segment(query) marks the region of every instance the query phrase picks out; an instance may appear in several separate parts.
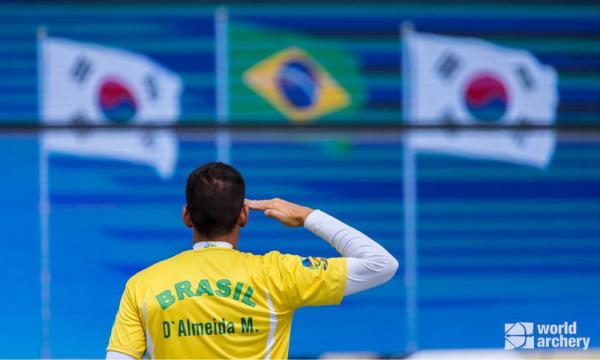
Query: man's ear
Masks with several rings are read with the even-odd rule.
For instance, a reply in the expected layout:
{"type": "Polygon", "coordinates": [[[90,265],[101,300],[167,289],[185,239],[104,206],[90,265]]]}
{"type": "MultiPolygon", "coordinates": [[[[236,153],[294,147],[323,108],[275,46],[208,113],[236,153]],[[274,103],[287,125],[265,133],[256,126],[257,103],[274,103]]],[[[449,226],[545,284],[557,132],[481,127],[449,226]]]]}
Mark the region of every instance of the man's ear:
{"type": "Polygon", "coordinates": [[[189,228],[192,228],[193,226],[192,219],[191,221],[191,216],[187,207],[187,205],[184,205],[182,209],[182,221],[185,226],[189,228]]]}
{"type": "Polygon", "coordinates": [[[247,224],[249,216],[249,206],[246,204],[244,204],[242,208],[238,222],[239,227],[243,227],[247,224]]]}

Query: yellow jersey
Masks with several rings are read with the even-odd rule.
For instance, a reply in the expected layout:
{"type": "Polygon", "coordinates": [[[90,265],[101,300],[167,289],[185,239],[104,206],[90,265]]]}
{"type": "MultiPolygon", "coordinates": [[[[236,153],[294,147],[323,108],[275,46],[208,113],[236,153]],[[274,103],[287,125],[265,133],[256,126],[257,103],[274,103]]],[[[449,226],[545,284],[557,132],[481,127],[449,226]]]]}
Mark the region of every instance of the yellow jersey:
{"type": "Polygon", "coordinates": [[[339,304],[343,297],[347,273],[347,264],[345,258],[306,258],[274,252],[263,255],[256,255],[222,247],[207,247],[186,251],[153,265],[131,277],[127,283],[113,327],[107,351],[114,351],[140,358],[146,353],[149,358],[287,358],[292,319],[295,309],[306,306],[339,304]]]}

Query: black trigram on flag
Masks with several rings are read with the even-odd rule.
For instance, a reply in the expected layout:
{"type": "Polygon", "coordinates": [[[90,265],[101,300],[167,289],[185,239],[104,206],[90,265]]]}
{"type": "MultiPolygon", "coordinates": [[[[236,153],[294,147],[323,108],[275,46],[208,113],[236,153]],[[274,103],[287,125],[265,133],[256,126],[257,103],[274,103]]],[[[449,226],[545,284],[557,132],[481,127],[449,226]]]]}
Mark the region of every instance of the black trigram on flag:
{"type": "Polygon", "coordinates": [[[524,118],[520,119],[514,123],[515,126],[519,126],[523,127],[522,129],[516,130],[512,133],[512,137],[515,144],[517,146],[520,148],[524,148],[527,146],[527,142],[529,137],[528,135],[530,134],[525,127],[529,126],[531,124],[524,118]]]}
{"type": "Polygon", "coordinates": [[[154,100],[158,99],[159,95],[158,90],[158,86],[157,86],[155,77],[151,75],[147,75],[144,79],[144,85],[150,99],[154,100]]]}
{"type": "Polygon", "coordinates": [[[460,59],[456,55],[451,52],[447,51],[441,56],[437,62],[436,66],[436,70],[440,77],[446,79],[450,79],[456,72],[460,66],[460,59]]]}
{"type": "Polygon", "coordinates": [[[535,88],[535,84],[534,80],[529,71],[525,66],[521,65],[515,69],[515,73],[523,89],[529,90],[533,90],[535,88]]]}
{"type": "Polygon", "coordinates": [[[74,81],[81,84],[87,79],[90,74],[92,70],[92,65],[91,61],[84,56],[80,56],[76,58],[76,59],[71,69],[70,73],[74,81]]]}

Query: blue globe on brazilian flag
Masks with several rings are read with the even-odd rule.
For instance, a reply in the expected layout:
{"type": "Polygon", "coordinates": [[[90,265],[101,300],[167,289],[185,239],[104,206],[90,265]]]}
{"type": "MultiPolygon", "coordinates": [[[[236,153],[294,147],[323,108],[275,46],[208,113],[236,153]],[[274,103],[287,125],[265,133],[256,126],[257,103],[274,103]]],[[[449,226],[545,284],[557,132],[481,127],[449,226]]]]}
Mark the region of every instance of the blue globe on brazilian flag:
{"type": "Polygon", "coordinates": [[[350,102],[350,95],[319,63],[301,48],[291,47],[278,52],[253,66],[243,74],[244,82],[289,119],[296,121],[307,121],[348,106],[350,102]]]}
{"type": "Polygon", "coordinates": [[[329,122],[346,121],[356,116],[355,111],[363,103],[364,93],[358,64],[352,53],[346,51],[344,44],[336,40],[316,38],[293,32],[283,31],[279,28],[271,28],[233,22],[229,29],[230,39],[230,82],[231,117],[234,122],[254,121],[269,122],[307,122],[319,120],[329,122]]]}

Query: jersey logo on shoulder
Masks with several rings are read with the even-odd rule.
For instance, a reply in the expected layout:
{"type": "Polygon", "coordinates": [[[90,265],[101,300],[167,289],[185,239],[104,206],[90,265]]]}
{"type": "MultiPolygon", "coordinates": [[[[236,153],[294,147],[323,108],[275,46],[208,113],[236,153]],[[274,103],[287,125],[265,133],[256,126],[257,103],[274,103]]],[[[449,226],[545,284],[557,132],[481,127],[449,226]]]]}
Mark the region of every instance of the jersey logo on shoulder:
{"type": "Polygon", "coordinates": [[[321,268],[321,266],[325,272],[327,269],[328,263],[327,259],[319,257],[303,257],[302,260],[302,265],[312,270],[317,270],[321,268]]]}

